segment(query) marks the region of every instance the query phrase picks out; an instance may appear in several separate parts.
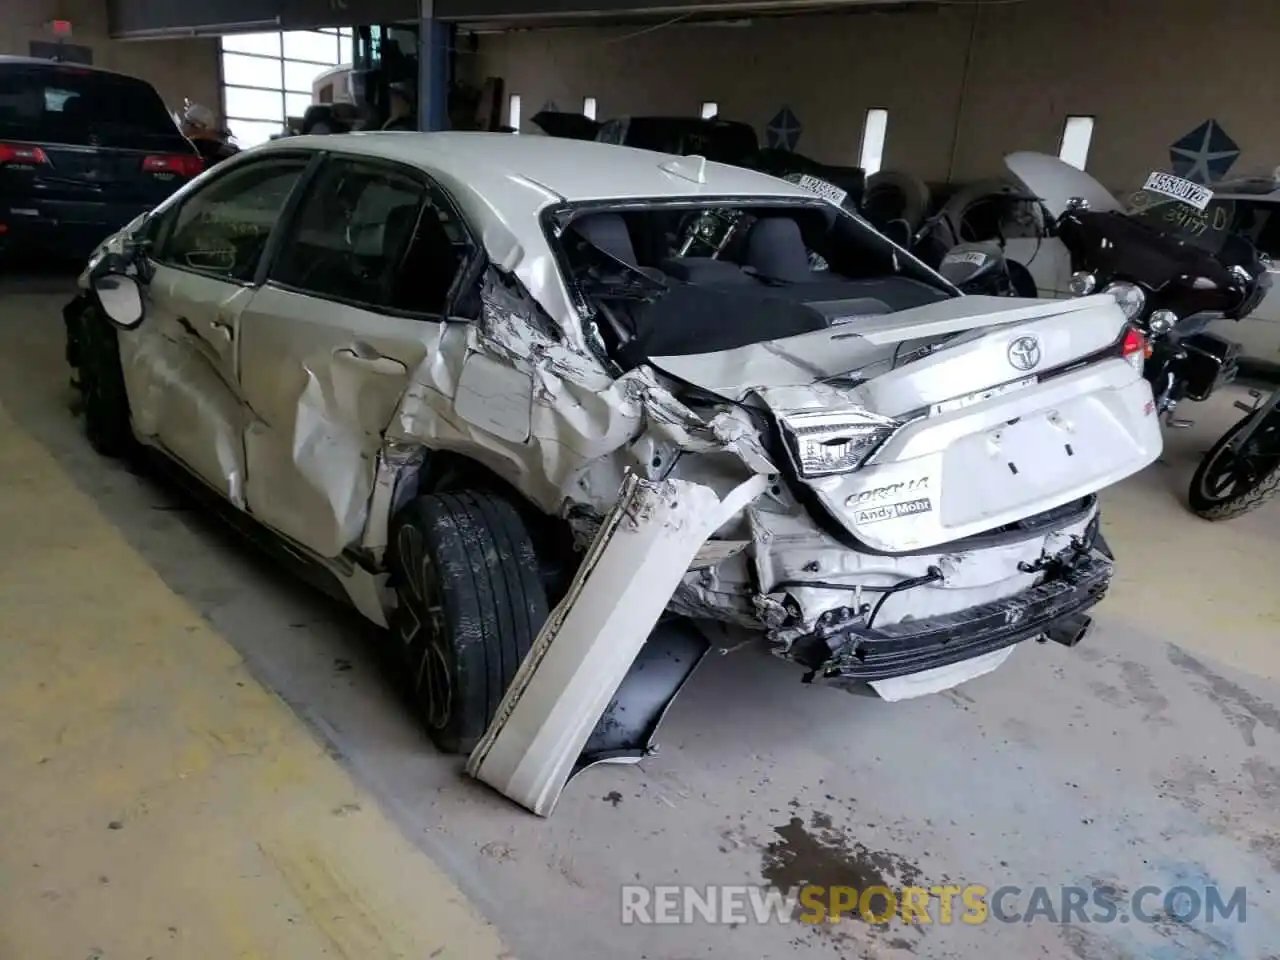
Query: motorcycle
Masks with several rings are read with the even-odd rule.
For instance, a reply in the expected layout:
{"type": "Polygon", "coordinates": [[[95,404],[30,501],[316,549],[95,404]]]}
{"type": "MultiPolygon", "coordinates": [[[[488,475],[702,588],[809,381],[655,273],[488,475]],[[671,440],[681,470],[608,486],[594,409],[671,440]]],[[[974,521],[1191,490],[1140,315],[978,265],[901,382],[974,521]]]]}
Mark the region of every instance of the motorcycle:
{"type": "Polygon", "coordinates": [[[1157,411],[1171,428],[1189,426],[1191,421],[1175,419],[1175,410],[1183,400],[1203,401],[1237,375],[1240,346],[1205,329],[1218,318],[1243,319],[1255,310],[1271,284],[1267,261],[1239,229],[1234,201],[1214,196],[1211,188],[1156,171],[1125,205],[1087,173],[1048,155],[1024,152],[1006,156],[1006,166],[1025,195],[992,193],[989,188],[961,191],[944,212],[962,236],[1002,229],[997,217],[974,215],[1001,209],[989,201],[1035,198],[1035,207],[1024,206],[1023,229],[1039,210],[1039,224],[1000,244],[1007,258],[1024,266],[1040,295],[1062,297],[1105,293],[1114,297],[1126,315],[1148,338],[1149,352],[1144,374],[1152,386],[1157,411]]]}
{"type": "Polygon", "coordinates": [[[1217,318],[1241,320],[1253,312],[1265,296],[1271,281],[1266,262],[1251,242],[1237,231],[1234,202],[1215,199],[1210,189],[1167,174],[1153,173],[1123,212],[1093,210],[1086,198],[1073,199],[1054,227],[1070,254],[1074,269],[1068,287],[1077,297],[1100,291],[1114,297],[1128,318],[1146,333],[1151,349],[1144,372],[1152,388],[1157,410],[1169,426],[1190,426],[1190,421],[1174,419],[1174,411],[1183,400],[1203,401],[1236,376],[1241,351],[1238,344],[1205,329],[1217,318]]]}
{"type": "Polygon", "coordinates": [[[1247,415],[1230,428],[1205,455],[1192,478],[1188,493],[1188,501],[1192,511],[1204,519],[1218,521],[1236,518],[1260,507],[1280,493],[1280,388],[1264,400],[1261,391],[1250,391],[1253,404],[1237,401],[1236,406],[1247,415]]]}

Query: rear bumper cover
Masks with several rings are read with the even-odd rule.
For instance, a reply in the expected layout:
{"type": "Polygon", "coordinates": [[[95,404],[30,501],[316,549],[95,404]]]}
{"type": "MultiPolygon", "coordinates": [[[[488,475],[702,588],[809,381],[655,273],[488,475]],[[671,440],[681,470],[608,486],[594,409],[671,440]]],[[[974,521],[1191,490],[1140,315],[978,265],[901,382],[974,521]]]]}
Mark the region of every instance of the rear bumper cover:
{"type": "Polygon", "coordinates": [[[1095,549],[1056,559],[1042,582],[1011,597],[928,619],[911,620],[872,628],[859,624],[843,625],[834,630],[813,634],[793,644],[790,658],[810,668],[819,678],[838,684],[843,681],[860,683],[897,678],[956,663],[1044,635],[1060,622],[1083,613],[1103,599],[1112,579],[1113,563],[1095,549]]]}

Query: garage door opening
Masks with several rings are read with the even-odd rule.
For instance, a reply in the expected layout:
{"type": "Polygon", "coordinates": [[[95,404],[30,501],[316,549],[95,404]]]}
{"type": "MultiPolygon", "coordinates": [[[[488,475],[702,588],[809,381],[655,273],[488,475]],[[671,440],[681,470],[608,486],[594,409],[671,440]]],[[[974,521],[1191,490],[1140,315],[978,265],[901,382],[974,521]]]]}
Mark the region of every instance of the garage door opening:
{"type": "Polygon", "coordinates": [[[583,103],[582,112],[588,119],[595,120],[597,115],[597,101],[595,97],[585,97],[583,103]]]}
{"type": "Polygon", "coordinates": [[[873,108],[868,110],[865,118],[859,160],[859,166],[863,168],[867,177],[881,171],[883,155],[887,134],[888,113],[887,109],[873,108]]]}
{"type": "Polygon", "coordinates": [[[711,119],[717,116],[719,111],[719,107],[717,102],[702,102],[700,110],[700,116],[702,120],[711,119]]]}
{"type": "Polygon", "coordinates": [[[508,125],[517,135],[520,131],[521,119],[521,97],[517,94],[513,94],[509,97],[508,106],[508,125]]]}
{"type": "Polygon", "coordinates": [[[285,131],[287,117],[301,117],[312,102],[314,81],[320,75],[349,60],[353,41],[350,28],[324,30],[248,33],[221,37],[221,60],[224,110],[228,127],[242,148],[255,145],[285,131]]]}
{"type": "Polygon", "coordinates": [[[1083,171],[1086,167],[1095,121],[1093,116],[1067,116],[1064,126],[1059,153],[1059,158],[1083,171]]]}

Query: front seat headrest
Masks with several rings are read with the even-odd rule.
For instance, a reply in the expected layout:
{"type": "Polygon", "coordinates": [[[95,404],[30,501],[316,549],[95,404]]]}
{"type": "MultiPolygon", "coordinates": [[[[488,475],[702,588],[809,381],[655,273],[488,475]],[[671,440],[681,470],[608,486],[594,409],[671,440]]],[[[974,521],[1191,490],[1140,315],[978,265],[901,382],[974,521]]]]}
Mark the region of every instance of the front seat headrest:
{"type": "Polygon", "coordinates": [[[766,279],[788,282],[802,282],[813,278],[808,254],[798,222],[789,217],[763,217],[753,224],[747,236],[744,265],[753,269],[757,275],[766,279]]]}
{"type": "Polygon", "coordinates": [[[621,214],[613,213],[598,213],[579,218],[572,223],[573,230],[583,239],[622,262],[634,266],[638,263],[633,243],[625,221],[621,214]]]}

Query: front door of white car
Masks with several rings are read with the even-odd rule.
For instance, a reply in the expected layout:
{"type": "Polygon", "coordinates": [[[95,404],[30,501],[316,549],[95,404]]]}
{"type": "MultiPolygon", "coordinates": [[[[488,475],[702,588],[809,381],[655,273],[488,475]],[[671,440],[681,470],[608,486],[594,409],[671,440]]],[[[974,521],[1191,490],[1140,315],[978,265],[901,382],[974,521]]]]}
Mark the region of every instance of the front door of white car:
{"type": "Polygon", "coordinates": [[[244,435],[247,464],[246,498],[249,511],[261,522],[324,557],[334,557],[358,541],[363,530],[384,433],[419,365],[462,352],[440,350],[444,337],[466,337],[466,325],[441,321],[457,277],[474,250],[448,200],[417,170],[384,161],[331,155],[307,188],[264,283],[241,318],[239,385],[251,418],[244,435]]]}
{"type": "Polygon", "coordinates": [[[305,154],[289,154],[235,165],[162,211],[149,229],[153,275],[149,284],[147,321],[119,339],[134,428],[144,441],[159,445],[231,502],[244,506],[244,414],[238,388],[238,341],[242,316],[255,295],[254,280],[272,230],[310,158],[305,154]]]}

